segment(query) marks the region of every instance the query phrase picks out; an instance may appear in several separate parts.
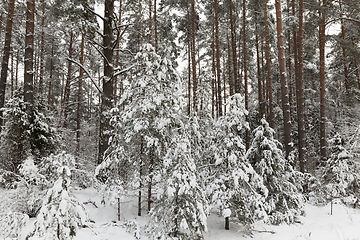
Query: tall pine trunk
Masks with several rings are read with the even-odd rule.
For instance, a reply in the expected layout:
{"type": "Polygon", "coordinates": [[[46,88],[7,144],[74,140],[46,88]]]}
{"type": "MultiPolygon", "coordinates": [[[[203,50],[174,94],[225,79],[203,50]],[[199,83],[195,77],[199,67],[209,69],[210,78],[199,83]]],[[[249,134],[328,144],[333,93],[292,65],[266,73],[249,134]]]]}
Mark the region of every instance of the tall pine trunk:
{"type": "MultiPolygon", "coordinates": [[[[5,95],[6,83],[8,71],[8,66],[10,53],[10,49],[12,34],[13,18],[14,14],[14,10],[15,0],[11,0],[9,1],[7,22],[5,36],[5,41],[3,51],[3,56],[1,70],[0,83],[0,126],[4,125],[2,119],[3,113],[1,110],[4,106],[5,100],[5,95]]],[[[1,132],[1,127],[0,130],[1,132]]]]}
{"type": "MultiPolygon", "coordinates": [[[[76,153],[79,154],[80,150],[80,144],[81,120],[81,116],[82,110],[81,112],[82,102],[82,94],[83,74],[83,68],[80,67],[79,73],[78,86],[77,112],[76,119],[76,143],[77,141],[76,153]]],[[[80,56],[80,63],[83,67],[84,63],[84,57],[85,39],[85,35],[83,31],[82,33],[81,43],[80,56]]]]}
{"type": "Polygon", "coordinates": [[[103,91],[101,97],[101,110],[99,134],[99,143],[98,162],[99,164],[103,161],[105,152],[108,147],[110,124],[109,112],[113,106],[113,79],[113,63],[113,34],[112,25],[114,9],[114,0],[105,0],[104,26],[103,27],[103,44],[104,68],[103,87],[103,91]]]}
{"type": "MultiPolygon", "coordinates": [[[[248,110],[249,110],[248,84],[247,62],[247,53],[246,34],[246,0],[243,0],[243,51],[244,77],[245,105],[245,109],[248,110]]],[[[246,134],[245,139],[246,145],[246,149],[249,149],[250,145],[250,138],[249,134],[250,134],[248,129],[246,129],[246,134]]],[[[247,117],[246,116],[248,122],[249,120],[247,115],[247,117]]]]}
{"type": "MultiPolygon", "coordinates": [[[[347,65],[347,57],[346,50],[342,45],[343,62],[344,68],[345,86],[347,95],[349,95],[350,91],[350,87],[349,76],[347,65]]],[[[343,17],[342,10],[342,0],[339,0],[340,15],[341,31],[341,32],[343,43],[344,45],[345,39],[345,30],[343,17]]]]}
{"type": "Polygon", "coordinates": [[[195,15],[195,0],[191,0],[191,60],[192,68],[193,88],[193,111],[196,112],[197,112],[197,85],[196,66],[196,47],[195,40],[196,36],[195,23],[196,16],[195,15]]]}
{"type": "Polygon", "coordinates": [[[234,92],[236,93],[240,93],[240,81],[238,77],[238,67],[237,54],[235,30],[233,12],[233,5],[232,0],[229,0],[229,14],[230,20],[229,18],[230,24],[231,42],[232,50],[232,54],[233,74],[233,82],[234,92]]]}
{"type": "Polygon", "coordinates": [[[284,132],[284,139],[286,156],[287,158],[292,150],[291,141],[291,124],[290,111],[287,80],[286,69],[286,63],[285,50],[284,37],[282,23],[282,19],[281,0],[275,0],[276,18],[277,29],[278,51],[278,57],[281,89],[282,108],[283,112],[284,132]]]}
{"type": "Polygon", "coordinates": [[[298,68],[299,70],[297,88],[297,99],[298,105],[297,103],[298,110],[297,108],[298,128],[298,149],[299,157],[300,171],[304,173],[305,171],[305,150],[306,152],[305,145],[305,106],[304,83],[304,45],[303,41],[304,29],[304,0],[299,0],[299,23],[298,46],[298,68]]]}
{"type": "Polygon", "coordinates": [[[32,122],[32,117],[31,119],[34,98],[33,93],[33,86],[34,68],[33,64],[34,60],[33,52],[34,54],[34,22],[35,4],[35,0],[27,0],[26,7],[26,24],[25,47],[24,71],[24,101],[26,104],[27,111],[30,117],[30,125],[32,122]]]}
{"type": "Polygon", "coordinates": [[[41,5],[42,3],[42,7],[41,26],[41,34],[40,53],[40,72],[39,76],[38,91],[40,97],[42,94],[43,89],[44,69],[44,62],[45,44],[45,0],[42,0],[41,5]]]}
{"type": "Polygon", "coordinates": [[[325,49],[326,37],[325,32],[326,28],[325,9],[327,1],[328,0],[323,0],[322,3],[322,10],[320,14],[321,20],[321,22],[319,28],[319,39],[320,61],[320,152],[322,164],[326,161],[327,157],[326,148],[326,114],[325,109],[326,105],[325,92],[325,49]]]}
{"type": "Polygon", "coordinates": [[[267,0],[263,0],[264,14],[265,35],[265,52],[266,56],[267,76],[267,88],[268,93],[267,94],[268,98],[268,102],[269,108],[268,106],[269,114],[269,124],[271,128],[274,128],[273,104],[272,83],[271,61],[270,54],[270,39],[269,35],[268,18],[267,13],[268,15],[267,8],[267,0]]]}
{"type": "Polygon", "coordinates": [[[219,30],[218,11],[218,1],[216,0],[214,0],[214,4],[215,30],[215,36],[216,56],[216,67],[217,85],[217,98],[218,112],[218,116],[222,116],[222,105],[221,86],[221,81],[220,62],[220,49],[219,34],[219,30]]]}

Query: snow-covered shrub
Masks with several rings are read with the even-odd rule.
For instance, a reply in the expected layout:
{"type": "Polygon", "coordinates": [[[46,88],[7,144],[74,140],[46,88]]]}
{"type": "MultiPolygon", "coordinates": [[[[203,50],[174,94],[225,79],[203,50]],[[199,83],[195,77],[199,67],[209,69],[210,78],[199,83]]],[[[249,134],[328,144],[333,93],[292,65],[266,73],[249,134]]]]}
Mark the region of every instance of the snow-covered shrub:
{"type": "Polygon", "coordinates": [[[251,145],[246,154],[246,157],[256,171],[262,178],[264,184],[268,190],[268,194],[266,198],[266,210],[269,217],[269,221],[274,224],[279,224],[283,222],[288,223],[293,223],[302,212],[304,198],[301,192],[301,174],[294,170],[290,164],[285,158],[281,148],[281,143],[274,138],[275,132],[268,124],[265,119],[261,119],[261,125],[253,131],[254,135],[254,138],[251,145]]]}
{"type": "Polygon", "coordinates": [[[35,239],[39,238],[47,240],[57,239],[61,240],[72,239],[76,234],[77,228],[84,225],[87,218],[85,208],[70,192],[70,178],[71,172],[68,166],[69,164],[69,159],[63,157],[62,160],[61,166],[58,167],[57,172],[59,177],[52,188],[48,190],[37,218],[34,231],[29,235],[29,239],[35,239]]]}
{"type": "Polygon", "coordinates": [[[13,172],[18,173],[20,164],[31,154],[35,159],[37,163],[40,158],[46,156],[55,150],[56,142],[56,138],[54,129],[48,125],[50,121],[42,112],[43,108],[40,104],[34,104],[33,111],[30,117],[26,110],[26,105],[23,100],[21,95],[18,91],[14,98],[10,99],[6,104],[3,114],[6,121],[5,125],[0,135],[0,153],[2,157],[2,161],[0,163],[0,167],[13,172]],[[34,119],[30,125],[30,118],[34,119]]]}
{"type": "Polygon", "coordinates": [[[344,146],[344,140],[340,135],[336,135],[336,136],[328,141],[329,143],[330,156],[322,170],[322,176],[323,184],[325,187],[325,192],[327,199],[331,201],[335,198],[338,198],[344,202],[344,203],[353,204],[358,201],[359,195],[359,178],[356,167],[357,167],[351,156],[344,146]]]}
{"type": "Polygon", "coordinates": [[[203,232],[207,230],[207,224],[208,204],[203,190],[199,185],[197,177],[197,170],[192,153],[188,134],[183,134],[174,137],[172,145],[164,159],[163,169],[159,173],[161,179],[158,191],[158,200],[150,213],[151,218],[148,228],[151,239],[170,239],[174,238],[181,239],[202,239],[203,232]]]}
{"type": "Polygon", "coordinates": [[[239,93],[228,99],[227,103],[229,107],[227,114],[219,118],[215,123],[211,138],[211,142],[208,153],[212,158],[212,164],[210,168],[207,186],[207,191],[212,201],[212,205],[219,206],[223,208],[230,208],[236,217],[244,224],[250,224],[260,218],[266,218],[266,214],[263,209],[264,199],[267,195],[267,189],[263,184],[260,176],[256,173],[251,165],[245,157],[246,149],[239,133],[243,130],[247,128],[246,116],[247,112],[244,107],[243,100],[239,93]]]}
{"type": "Polygon", "coordinates": [[[23,229],[27,224],[29,220],[29,219],[28,215],[20,213],[0,213],[0,238],[3,239],[20,239],[21,233],[23,229]]]}

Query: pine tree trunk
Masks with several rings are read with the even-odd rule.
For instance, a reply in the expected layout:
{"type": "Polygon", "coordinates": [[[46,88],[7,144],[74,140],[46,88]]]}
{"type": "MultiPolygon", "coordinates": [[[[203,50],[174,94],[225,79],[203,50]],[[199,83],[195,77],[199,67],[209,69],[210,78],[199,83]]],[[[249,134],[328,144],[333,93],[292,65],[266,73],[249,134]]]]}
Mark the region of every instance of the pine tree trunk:
{"type": "MultiPolygon", "coordinates": [[[[358,66],[357,56],[355,54],[353,58],[354,60],[354,64],[356,76],[358,84],[358,87],[360,91],[360,72],[358,66]]],[[[354,41],[354,36],[352,36],[352,45],[355,46],[354,41]]]]}
{"type": "MultiPolygon", "coordinates": [[[[347,95],[351,94],[350,93],[350,89],[349,76],[347,65],[347,57],[346,50],[343,46],[342,48],[344,69],[345,85],[347,95]]],[[[342,39],[344,43],[345,41],[345,30],[344,23],[342,17],[343,17],[342,10],[342,0],[339,0],[340,15],[341,31],[342,39]]]]}
{"type": "Polygon", "coordinates": [[[113,53],[113,35],[112,26],[114,7],[114,0],[105,0],[105,7],[103,32],[104,62],[104,75],[102,85],[103,83],[103,91],[101,97],[101,114],[100,119],[99,140],[99,144],[98,165],[102,162],[104,158],[104,154],[109,145],[108,142],[109,141],[110,119],[108,115],[113,105],[113,84],[113,53]]]}
{"type": "Polygon", "coordinates": [[[196,39],[195,30],[195,17],[196,19],[195,12],[195,0],[191,0],[191,43],[192,41],[191,47],[192,45],[191,52],[192,71],[193,85],[193,111],[196,112],[197,112],[197,85],[196,66],[196,50],[195,37],[196,39]]]}
{"type": "Polygon", "coordinates": [[[282,19],[281,0],[275,0],[276,16],[277,29],[278,51],[278,56],[279,68],[281,87],[281,95],[283,112],[284,130],[284,139],[286,156],[287,158],[292,150],[291,143],[291,125],[290,110],[289,101],[288,88],[286,72],[286,63],[285,50],[284,37],[282,23],[282,19]]]}
{"type": "MultiPolygon", "coordinates": [[[[117,94],[118,96],[118,76],[114,76],[114,104],[116,105],[118,97],[117,94]]],[[[116,53],[115,68],[118,68],[119,66],[119,53],[120,43],[120,39],[117,39],[116,46],[116,53]]],[[[121,31],[121,28],[120,28],[122,20],[122,0],[119,0],[119,12],[118,29],[119,27],[118,31],[121,31]]],[[[122,92],[122,86],[119,90],[121,92],[119,93],[121,96],[122,92]]]]}
{"type": "MultiPolygon", "coordinates": [[[[326,26],[325,17],[325,13],[321,12],[321,21],[319,29],[319,39],[320,61],[320,148],[321,160],[323,164],[326,160],[327,158],[326,149],[326,114],[325,109],[326,105],[325,92],[325,45],[326,39],[325,30],[326,26]]],[[[325,10],[327,0],[323,0],[322,3],[323,11],[325,10]]]]}
{"type": "MultiPolygon", "coordinates": [[[[61,126],[63,124],[62,121],[62,116],[64,116],[64,126],[68,125],[67,124],[67,120],[68,106],[70,95],[70,90],[72,71],[72,62],[68,60],[68,64],[66,81],[63,93],[62,104],[61,112],[60,117],[60,121],[59,125],[61,126]]],[[[73,45],[75,34],[71,31],[70,33],[70,37],[68,54],[68,58],[71,59],[72,59],[73,51],[73,45]]]]}
{"type": "Polygon", "coordinates": [[[52,93],[53,89],[52,91],[53,72],[53,67],[54,49],[54,37],[52,37],[51,53],[50,64],[49,82],[48,87],[48,100],[49,110],[52,110],[53,108],[52,93]]]}
{"type": "Polygon", "coordinates": [[[299,156],[300,170],[303,174],[305,171],[305,153],[306,149],[305,142],[305,107],[304,84],[304,45],[303,41],[304,29],[304,19],[303,15],[304,11],[304,0],[299,0],[299,23],[298,46],[298,61],[299,75],[297,87],[298,96],[297,100],[298,102],[297,106],[298,106],[297,112],[298,122],[298,148],[299,156]]]}
{"type": "Polygon", "coordinates": [[[257,17],[258,13],[255,13],[255,26],[256,38],[255,43],[256,51],[257,65],[257,69],[258,87],[258,100],[259,104],[258,108],[259,114],[259,121],[264,115],[263,105],[262,92],[262,84],[261,73],[260,60],[259,45],[258,26],[257,17]]]}
{"type": "Polygon", "coordinates": [[[41,35],[40,54],[40,70],[39,79],[38,90],[40,97],[42,94],[43,88],[44,70],[44,61],[45,43],[45,2],[46,1],[42,0],[41,5],[42,3],[42,8],[41,27],[41,35]]]}
{"type": "Polygon", "coordinates": [[[213,24],[212,31],[212,43],[211,48],[212,46],[212,85],[211,83],[212,89],[212,117],[214,120],[215,116],[215,80],[216,76],[215,57],[215,24],[213,24]]]}
{"type": "Polygon", "coordinates": [[[13,98],[14,90],[14,53],[12,48],[11,53],[11,66],[10,70],[11,76],[11,95],[10,93],[11,98],[13,98]]]}
{"type": "MultiPolygon", "coordinates": [[[[34,60],[33,52],[34,54],[34,22],[35,4],[35,0],[27,0],[26,15],[26,24],[25,47],[24,71],[24,101],[26,104],[28,114],[32,115],[32,110],[34,98],[33,93],[33,86],[34,68],[33,64],[34,60]]],[[[30,116],[30,124],[32,123],[32,119],[30,116]]]]}
{"type": "Polygon", "coordinates": [[[148,41],[150,45],[152,42],[152,0],[149,0],[149,32],[148,41]]]}
{"type": "Polygon", "coordinates": [[[219,30],[218,11],[218,1],[216,0],[214,0],[214,4],[215,30],[215,35],[216,55],[216,64],[217,84],[217,92],[218,94],[217,99],[218,111],[218,115],[219,117],[223,115],[222,110],[222,105],[221,86],[221,81],[220,62],[220,51],[219,34],[219,30]]]}
{"type": "Polygon", "coordinates": [[[157,53],[158,49],[158,41],[157,26],[157,4],[156,0],[154,0],[154,30],[155,46],[155,50],[157,53]]]}
{"type": "MultiPolygon", "coordinates": [[[[249,110],[248,83],[247,63],[247,54],[246,35],[246,0],[243,0],[243,58],[244,76],[245,104],[245,108],[248,112],[249,110]]],[[[246,145],[246,149],[249,149],[250,145],[250,134],[248,129],[246,129],[245,138],[246,145]]],[[[248,115],[247,117],[246,115],[246,120],[249,121],[248,115]]]]}
{"type": "MultiPolygon", "coordinates": [[[[76,123],[77,123],[76,128],[76,139],[77,143],[76,152],[78,155],[80,151],[80,142],[81,122],[81,118],[82,96],[83,72],[83,68],[80,67],[79,73],[78,88],[77,110],[76,123]]],[[[81,45],[80,56],[80,64],[83,65],[84,65],[84,55],[85,39],[85,35],[82,31],[81,45]]]]}
{"type": "MultiPolygon", "coordinates": [[[[1,110],[4,106],[5,100],[5,95],[6,83],[8,71],[8,67],[10,52],[10,47],[12,35],[13,18],[14,14],[14,10],[15,0],[11,0],[9,1],[8,12],[7,24],[6,26],[5,39],[3,51],[3,56],[1,69],[0,86],[0,126],[4,125],[2,119],[3,113],[1,110]]],[[[1,132],[1,127],[0,130],[1,132]]]]}
{"type": "Polygon", "coordinates": [[[268,102],[269,108],[268,106],[269,112],[269,124],[271,128],[274,128],[273,104],[272,89],[272,75],[271,68],[270,47],[270,41],[268,24],[267,7],[267,0],[263,0],[264,14],[265,35],[265,52],[266,56],[267,74],[267,84],[268,98],[269,104],[268,102]]]}
{"type": "Polygon", "coordinates": [[[188,105],[187,112],[189,116],[191,112],[191,42],[190,37],[191,39],[190,29],[188,29],[188,46],[187,50],[188,58],[188,105]]]}
{"type": "Polygon", "coordinates": [[[233,5],[232,0],[229,0],[229,8],[230,26],[231,38],[232,54],[233,74],[233,80],[234,84],[233,85],[235,94],[236,93],[240,93],[240,81],[238,77],[237,58],[237,52],[236,43],[235,30],[233,12],[233,5]]]}

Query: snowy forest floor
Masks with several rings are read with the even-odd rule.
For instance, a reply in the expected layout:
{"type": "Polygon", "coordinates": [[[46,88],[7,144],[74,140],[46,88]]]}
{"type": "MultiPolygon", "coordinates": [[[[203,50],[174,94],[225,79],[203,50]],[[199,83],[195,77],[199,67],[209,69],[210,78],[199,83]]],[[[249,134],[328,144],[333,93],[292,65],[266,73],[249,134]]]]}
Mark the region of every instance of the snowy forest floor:
{"type": "MultiPolygon", "coordinates": [[[[330,204],[326,206],[313,206],[307,203],[305,206],[305,216],[301,217],[301,223],[290,225],[283,224],[278,226],[261,223],[255,223],[252,237],[246,236],[245,231],[242,226],[234,222],[231,223],[230,230],[224,230],[224,219],[215,212],[212,213],[208,219],[208,232],[204,234],[206,240],[234,240],[242,239],[265,240],[355,240],[360,239],[360,210],[351,208],[338,204],[333,204],[333,215],[330,215],[330,204]]],[[[146,240],[148,239],[144,230],[148,220],[147,215],[144,209],[142,218],[137,216],[137,206],[136,201],[125,201],[121,205],[121,221],[116,221],[117,217],[117,208],[113,206],[106,206],[101,203],[101,198],[98,193],[93,187],[75,191],[75,194],[79,200],[85,204],[89,217],[93,222],[86,228],[79,229],[74,240],[99,240],[136,239],[134,236],[134,229],[139,228],[141,235],[141,239],[146,240]]],[[[26,232],[30,232],[35,219],[30,219],[22,235],[26,235],[26,232]]],[[[4,192],[2,192],[1,197],[5,197],[4,192]]]]}

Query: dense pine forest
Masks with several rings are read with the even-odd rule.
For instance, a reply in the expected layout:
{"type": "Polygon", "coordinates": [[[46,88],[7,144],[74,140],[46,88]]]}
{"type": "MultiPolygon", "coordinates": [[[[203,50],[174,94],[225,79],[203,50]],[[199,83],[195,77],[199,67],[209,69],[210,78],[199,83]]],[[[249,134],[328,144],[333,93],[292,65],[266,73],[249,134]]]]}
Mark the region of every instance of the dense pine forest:
{"type": "Polygon", "coordinates": [[[110,205],[120,224],[124,205],[129,203],[136,210],[135,217],[145,217],[146,222],[141,226],[133,220],[123,223],[137,240],[142,235],[149,239],[204,239],[210,214],[218,214],[224,221],[224,230],[241,225],[245,235],[252,236],[258,221],[268,225],[297,224],[306,215],[305,204],[320,207],[335,204],[360,209],[360,61],[360,1],[344,0],[128,0],[1,0],[0,5],[0,50],[2,54],[0,84],[0,239],[73,239],[82,228],[94,229],[96,222],[87,212],[89,206],[110,205]],[[79,200],[88,189],[94,189],[101,203],[79,200]]]}

